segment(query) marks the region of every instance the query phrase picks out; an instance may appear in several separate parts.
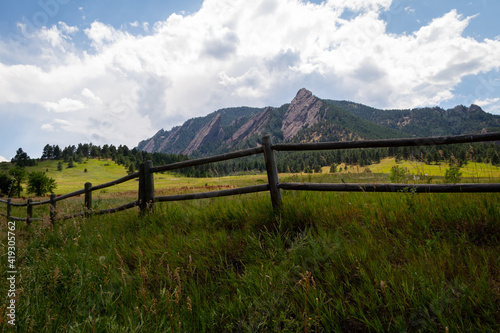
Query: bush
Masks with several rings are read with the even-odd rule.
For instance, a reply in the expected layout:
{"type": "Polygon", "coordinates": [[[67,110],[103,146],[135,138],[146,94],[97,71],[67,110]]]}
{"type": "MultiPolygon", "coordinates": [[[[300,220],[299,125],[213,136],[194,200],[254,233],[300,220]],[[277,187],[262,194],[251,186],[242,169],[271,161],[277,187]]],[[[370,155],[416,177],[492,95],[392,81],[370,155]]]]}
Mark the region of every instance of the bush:
{"type": "Polygon", "coordinates": [[[6,195],[8,196],[10,194],[14,181],[12,178],[5,174],[1,173],[0,176],[0,192],[2,195],[6,195]]]}
{"type": "Polygon", "coordinates": [[[390,171],[390,175],[389,178],[392,183],[408,183],[409,175],[409,171],[405,168],[398,166],[393,166],[390,171]]]}
{"type": "Polygon", "coordinates": [[[450,168],[446,169],[445,173],[444,182],[447,183],[451,183],[455,184],[460,182],[462,174],[462,173],[459,166],[450,166],[450,168]]]}
{"type": "Polygon", "coordinates": [[[31,194],[35,194],[37,196],[42,196],[49,192],[53,194],[53,192],[57,186],[54,179],[47,177],[44,172],[31,172],[28,177],[28,185],[27,192],[31,194]]]}

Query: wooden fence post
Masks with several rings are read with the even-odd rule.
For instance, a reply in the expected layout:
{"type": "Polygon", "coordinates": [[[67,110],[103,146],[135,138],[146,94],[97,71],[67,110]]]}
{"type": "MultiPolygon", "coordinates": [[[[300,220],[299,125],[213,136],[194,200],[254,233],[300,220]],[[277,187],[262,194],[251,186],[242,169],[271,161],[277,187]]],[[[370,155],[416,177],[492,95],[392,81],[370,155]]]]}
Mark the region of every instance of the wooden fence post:
{"type": "Polygon", "coordinates": [[[27,202],[27,220],[26,218],[27,225],[30,225],[33,212],[32,199],[28,199],[27,202]]]}
{"type": "Polygon", "coordinates": [[[85,206],[86,212],[85,216],[88,217],[90,216],[90,213],[92,209],[92,191],[90,191],[90,189],[92,186],[93,185],[89,182],[88,182],[84,184],[85,194],[85,206]]]}
{"type": "Polygon", "coordinates": [[[271,199],[273,208],[275,212],[279,212],[282,208],[282,199],[280,190],[278,186],[279,183],[278,172],[273,150],[271,146],[272,144],[270,136],[267,135],[262,138],[262,143],[264,150],[264,155],[267,173],[270,190],[271,199]]]}
{"type": "Polygon", "coordinates": [[[140,165],[139,176],[139,214],[143,215],[147,212],[152,212],[154,207],[154,174],[149,170],[153,167],[153,163],[150,159],[140,165]]]}
{"type": "Polygon", "coordinates": [[[9,197],[7,200],[7,220],[10,220],[11,214],[11,208],[12,210],[11,204],[11,200],[9,197]]]}
{"type": "Polygon", "coordinates": [[[56,200],[56,194],[51,194],[50,199],[50,219],[52,224],[54,226],[57,213],[56,209],[57,209],[56,203],[55,198],[56,200]]]}

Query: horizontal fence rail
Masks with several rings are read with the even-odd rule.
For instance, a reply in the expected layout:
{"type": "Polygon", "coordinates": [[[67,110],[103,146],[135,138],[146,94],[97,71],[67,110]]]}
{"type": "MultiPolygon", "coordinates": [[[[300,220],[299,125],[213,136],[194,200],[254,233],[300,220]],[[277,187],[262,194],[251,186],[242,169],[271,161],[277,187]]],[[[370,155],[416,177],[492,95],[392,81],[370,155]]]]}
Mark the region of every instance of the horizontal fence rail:
{"type": "Polygon", "coordinates": [[[272,144],[270,137],[265,135],[262,139],[262,146],[224,154],[190,160],[154,167],[151,161],[147,161],[142,164],[139,171],[110,182],[94,186],[90,183],[86,183],[83,189],[59,196],[52,194],[49,200],[34,202],[31,198],[24,203],[15,203],[10,199],[0,201],[7,205],[7,214],[0,213],[0,215],[14,221],[25,221],[29,223],[43,219],[33,217],[32,211],[34,206],[50,205],[50,219],[53,224],[57,221],[75,218],[115,213],[139,206],[139,214],[142,215],[154,209],[154,203],[223,197],[269,191],[273,208],[278,213],[282,207],[281,190],[310,191],[376,192],[399,192],[412,191],[416,193],[477,193],[481,192],[494,193],[500,192],[500,184],[403,184],[383,183],[379,184],[353,183],[307,183],[279,182],[277,167],[274,151],[300,151],[398,147],[413,146],[443,145],[478,142],[500,141],[500,132],[492,133],[439,137],[393,139],[340,142],[302,143],[303,144],[287,143],[272,144]],[[228,189],[224,190],[165,196],[155,196],[154,187],[154,173],[176,170],[181,168],[192,167],[250,156],[263,153],[265,161],[268,180],[267,184],[228,189]],[[138,191],[138,200],[111,209],[96,210],[92,209],[92,192],[117,185],[131,180],[139,178],[138,191]],[[84,194],[85,211],[58,217],[57,202],[84,194]],[[12,216],[12,207],[26,207],[26,219],[12,216]]]}
{"type": "Polygon", "coordinates": [[[358,184],[354,183],[347,184],[327,183],[290,183],[280,183],[279,188],[285,190],[329,191],[358,192],[393,192],[414,191],[417,193],[479,193],[490,192],[488,193],[500,192],[500,184],[465,184],[467,183],[459,184],[394,184],[390,183],[372,184],[366,184],[362,183],[358,184]]]}
{"type": "Polygon", "coordinates": [[[136,172],[129,175],[113,181],[103,184],[91,187],[90,188],[89,190],[91,191],[95,191],[103,189],[109,187],[117,185],[125,182],[139,177],[139,172],[136,172]]]}
{"type": "Polygon", "coordinates": [[[268,183],[263,185],[258,185],[238,188],[218,191],[203,192],[178,195],[165,196],[155,197],[155,202],[160,202],[177,201],[199,199],[221,197],[237,195],[269,191],[269,187],[268,183]]]}
{"type": "Polygon", "coordinates": [[[178,162],[167,165],[155,167],[151,168],[151,172],[158,172],[169,171],[187,167],[190,167],[228,160],[245,157],[258,154],[263,153],[263,147],[257,147],[224,154],[208,157],[178,162]]]}
{"type": "Polygon", "coordinates": [[[500,141],[500,132],[495,133],[475,134],[470,135],[448,136],[430,137],[410,138],[396,139],[374,140],[369,140],[342,142],[329,142],[307,143],[285,143],[275,144],[272,146],[273,150],[280,151],[294,151],[317,150],[330,150],[347,149],[370,148],[387,148],[394,147],[417,146],[442,145],[479,142],[496,141],[500,141]]]}

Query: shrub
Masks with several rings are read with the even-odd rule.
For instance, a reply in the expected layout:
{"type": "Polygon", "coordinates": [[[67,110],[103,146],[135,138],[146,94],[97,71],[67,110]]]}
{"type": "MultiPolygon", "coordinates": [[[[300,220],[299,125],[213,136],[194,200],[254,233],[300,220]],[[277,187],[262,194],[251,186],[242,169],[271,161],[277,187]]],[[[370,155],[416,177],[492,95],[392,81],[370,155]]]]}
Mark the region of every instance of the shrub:
{"type": "Polygon", "coordinates": [[[446,169],[445,173],[444,182],[447,183],[451,183],[455,184],[460,182],[462,174],[461,170],[460,172],[460,167],[455,165],[453,165],[449,167],[451,168],[446,169]]]}
{"type": "Polygon", "coordinates": [[[28,185],[27,192],[33,194],[37,196],[42,196],[49,192],[52,193],[57,186],[54,179],[47,177],[44,172],[31,172],[28,177],[28,185]]]}
{"type": "Polygon", "coordinates": [[[14,180],[10,177],[7,175],[3,173],[1,173],[0,176],[0,193],[4,195],[9,195],[14,182],[14,180]]]}
{"type": "Polygon", "coordinates": [[[407,169],[400,166],[393,166],[390,171],[390,175],[389,178],[392,183],[407,183],[409,178],[409,172],[407,169]]]}

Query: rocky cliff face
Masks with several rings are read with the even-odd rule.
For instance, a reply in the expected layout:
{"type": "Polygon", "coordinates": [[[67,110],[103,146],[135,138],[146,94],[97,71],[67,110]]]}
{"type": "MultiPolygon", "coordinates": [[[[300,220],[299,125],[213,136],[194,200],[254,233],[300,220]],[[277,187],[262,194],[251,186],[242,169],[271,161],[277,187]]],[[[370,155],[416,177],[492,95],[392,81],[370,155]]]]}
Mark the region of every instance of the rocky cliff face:
{"type": "Polygon", "coordinates": [[[222,115],[218,114],[207,124],[201,128],[194,138],[187,147],[182,153],[186,155],[191,155],[195,151],[199,149],[202,145],[207,143],[220,141],[224,136],[224,132],[221,126],[221,116],[222,115]]]}
{"type": "Polygon", "coordinates": [[[302,129],[311,127],[320,121],[320,111],[323,105],[323,103],[309,91],[305,89],[301,89],[291,103],[283,118],[282,130],[284,139],[288,140],[292,138],[302,129]]]}
{"type": "Polygon", "coordinates": [[[204,155],[217,149],[226,150],[235,147],[249,147],[257,145],[261,136],[265,133],[273,135],[278,141],[291,141],[295,139],[302,141],[310,141],[327,140],[330,136],[336,139],[341,138],[352,132],[331,124],[328,128],[328,133],[319,133],[327,127],[323,126],[315,128],[320,122],[325,122],[325,115],[329,108],[321,100],[305,89],[301,89],[288,106],[285,105],[279,108],[268,107],[249,116],[241,115],[241,109],[238,115],[230,113],[234,110],[228,109],[216,111],[215,116],[211,115],[203,118],[190,119],[181,126],[176,127],[169,131],[160,130],[155,136],[140,143],[138,149],[150,152],[159,152],[190,155],[204,155]],[[223,117],[230,117],[233,121],[223,121],[223,117]],[[223,127],[222,123],[228,124],[223,127]]]}
{"type": "Polygon", "coordinates": [[[225,143],[230,147],[234,146],[233,145],[243,141],[256,134],[258,135],[263,133],[265,127],[269,120],[271,109],[272,108],[268,107],[261,113],[256,115],[251,118],[232,135],[230,139],[226,140],[225,143]]]}
{"type": "MultiPolygon", "coordinates": [[[[145,151],[151,153],[161,151],[165,151],[166,148],[170,147],[175,145],[180,136],[180,132],[181,126],[176,126],[170,131],[165,131],[162,129],[154,136],[150,139],[142,141],[139,145],[142,151],[145,151]]],[[[180,151],[175,151],[176,154],[180,153],[180,151]]]]}

